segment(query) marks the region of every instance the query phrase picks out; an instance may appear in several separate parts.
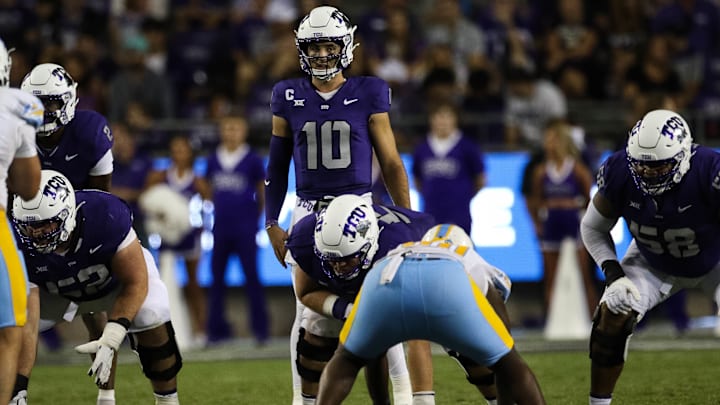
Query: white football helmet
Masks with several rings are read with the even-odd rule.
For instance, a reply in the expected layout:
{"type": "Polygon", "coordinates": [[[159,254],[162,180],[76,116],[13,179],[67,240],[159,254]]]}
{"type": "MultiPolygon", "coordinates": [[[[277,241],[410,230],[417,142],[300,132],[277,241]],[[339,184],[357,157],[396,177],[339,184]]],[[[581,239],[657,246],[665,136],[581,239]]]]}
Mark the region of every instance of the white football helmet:
{"type": "Polygon", "coordinates": [[[38,194],[27,202],[18,196],[14,196],[12,213],[13,223],[19,237],[20,244],[31,253],[44,254],[53,253],[62,242],[69,240],[76,225],[76,211],[75,192],[69,180],[59,172],[52,170],[42,170],[41,175],[40,188],[38,194]]]}
{"type": "Polygon", "coordinates": [[[429,229],[423,236],[421,241],[426,242],[432,242],[441,241],[448,242],[455,245],[474,248],[474,244],[470,236],[459,226],[452,224],[439,224],[429,229]]]}
{"type": "Polygon", "coordinates": [[[324,272],[332,278],[347,280],[355,278],[362,270],[366,270],[371,266],[373,258],[379,247],[378,242],[380,232],[376,215],[371,203],[359,196],[348,194],[335,197],[325,209],[318,214],[314,235],[315,247],[315,252],[322,262],[324,272]]]}
{"type": "Polygon", "coordinates": [[[686,121],[677,113],[667,110],[655,110],[648,113],[640,120],[636,124],[630,132],[626,149],[630,170],[637,187],[647,195],[659,195],[668,190],[681,181],[684,175],[690,169],[692,138],[690,129],[686,121]]]}
{"type": "Polygon", "coordinates": [[[12,60],[10,56],[10,50],[9,52],[1,38],[0,41],[0,87],[9,87],[10,74],[11,70],[12,60]]]}
{"type": "Polygon", "coordinates": [[[303,18],[295,32],[296,36],[296,44],[299,54],[301,67],[304,72],[321,80],[327,81],[331,79],[344,69],[348,68],[353,59],[353,50],[359,45],[353,43],[356,26],[352,26],[347,16],[334,7],[326,6],[321,6],[313,9],[308,15],[303,18]],[[308,48],[311,43],[320,43],[323,42],[334,42],[342,48],[338,54],[319,57],[312,57],[308,55],[308,48]],[[323,62],[327,65],[322,68],[313,68],[313,62],[323,62]]]}
{"type": "Polygon", "coordinates": [[[43,63],[33,68],[31,72],[26,75],[21,84],[21,89],[36,96],[42,101],[45,108],[44,123],[37,131],[37,135],[41,137],[50,135],[61,127],[68,124],[74,117],[78,102],[77,91],[77,84],[61,65],[50,63],[43,63]]]}

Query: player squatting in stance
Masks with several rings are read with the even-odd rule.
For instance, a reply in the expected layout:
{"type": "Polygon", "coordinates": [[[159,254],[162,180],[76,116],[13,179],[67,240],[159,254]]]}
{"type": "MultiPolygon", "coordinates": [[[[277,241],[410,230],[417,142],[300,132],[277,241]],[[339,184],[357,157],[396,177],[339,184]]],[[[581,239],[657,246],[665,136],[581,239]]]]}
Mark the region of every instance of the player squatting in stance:
{"type": "Polygon", "coordinates": [[[0,404],[6,404],[10,401],[17,371],[19,356],[22,344],[22,327],[27,323],[27,303],[28,285],[25,264],[16,243],[6,212],[9,191],[26,200],[32,199],[39,189],[41,168],[35,145],[35,129],[41,125],[44,111],[40,100],[18,89],[8,88],[11,68],[11,58],[3,42],[0,38],[0,242],[0,404]]]}
{"type": "Polygon", "coordinates": [[[375,263],[367,275],[340,334],[340,346],[328,363],[320,381],[318,404],[340,404],[349,393],[359,370],[396,343],[410,339],[423,339],[439,343],[451,353],[461,353],[460,362],[468,372],[487,367],[494,373],[498,397],[495,402],[501,404],[545,404],[542,393],[532,372],[514,348],[514,341],[506,326],[507,316],[503,301],[509,294],[510,283],[504,273],[489,264],[477,254],[469,237],[460,227],[448,224],[440,224],[430,229],[420,242],[407,242],[390,251],[386,257],[375,263]]]}
{"type": "Polygon", "coordinates": [[[132,215],[126,203],[111,194],[96,190],[75,191],[66,177],[52,170],[42,170],[40,190],[32,200],[27,201],[14,197],[12,218],[27,265],[32,295],[39,296],[39,308],[40,330],[62,320],[71,321],[78,314],[106,310],[110,318],[99,339],[76,347],[77,352],[96,355],[88,373],[100,388],[107,383],[115,355],[128,332],[133,350],[137,352],[144,373],[152,385],[156,404],[178,404],[176,376],[182,365],[171,322],[168,296],[150,252],[141,246],[132,227],[132,215]]]}
{"type": "MultiPolygon", "coordinates": [[[[77,110],[78,98],[77,89],[78,85],[62,66],[52,63],[44,63],[36,66],[25,76],[21,84],[21,90],[37,96],[46,108],[42,124],[37,131],[37,151],[43,168],[58,171],[67,177],[75,189],[96,189],[109,191],[113,169],[113,157],[112,153],[113,137],[105,117],[94,110],[77,110]]],[[[103,313],[81,315],[91,340],[97,340],[101,335],[108,316],[103,313]]],[[[21,363],[32,365],[35,360],[35,335],[37,331],[26,327],[21,357],[28,357],[21,363]]],[[[14,395],[14,403],[22,404],[31,370],[20,367],[18,373],[14,395]]],[[[98,391],[97,405],[114,405],[114,380],[115,376],[113,371],[107,385],[98,391]]],[[[34,296],[30,296],[28,304],[31,314],[38,313],[33,307],[38,305],[34,296]]],[[[30,320],[30,325],[37,325],[37,320],[30,320]]]]}
{"type": "Polygon", "coordinates": [[[610,404],[613,391],[622,371],[626,358],[628,341],[637,323],[647,312],[681,289],[697,286],[718,299],[720,276],[720,154],[708,148],[693,143],[689,125],[679,114],[668,110],[655,110],[647,113],[630,131],[626,148],[611,155],[600,167],[597,177],[598,190],[581,222],[582,239],[590,254],[601,266],[606,278],[606,287],[594,317],[590,341],[591,377],[589,404],[593,405],[610,404]],[[633,239],[624,257],[619,261],[609,232],[621,216],[626,221],[633,239]]]}
{"type": "MultiPolygon", "coordinates": [[[[295,287],[298,298],[306,307],[304,312],[298,347],[296,366],[302,378],[302,393],[304,402],[313,403],[317,393],[317,384],[324,366],[336,349],[339,332],[367,271],[375,260],[384,256],[389,249],[403,242],[418,239],[434,223],[431,215],[398,207],[374,206],[362,197],[352,194],[335,197],[319,214],[308,215],[295,224],[287,242],[288,249],[297,266],[295,277],[295,287]],[[331,228],[325,224],[338,225],[331,228]]],[[[387,367],[384,357],[367,368],[368,380],[376,383],[367,385],[374,402],[382,404],[387,400],[387,367]]]]}
{"type": "MultiPolygon", "coordinates": [[[[346,193],[366,196],[370,201],[372,182],[372,155],[376,153],[386,185],[395,205],[410,208],[407,174],[397,150],[388,112],[390,108],[390,90],[386,81],[373,77],[344,77],[343,70],[348,68],[353,60],[355,26],[351,25],[347,17],[334,7],[321,6],[313,9],[300,23],[296,32],[296,42],[302,70],[311,78],[283,80],[274,85],[271,99],[272,127],[266,185],[266,229],[277,258],[284,267],[287,251],[284,242],[289,234],[277,224],[287,190],[289,164],[294,161],[297,195],[290,226],[312,212],[320,200],[346,193]]],[[[407,369],[402,348],[398,347],[389,352],[390,375],[396,400],[403,394],[409,402],[410,392],[407,369]]],[[[295,361],[303,304],[296,299],[296,315],[291,332],[290,346],[293,381],[293,404],[301,404],[301,380],[295,366],[295,361]]],[[[420,363],[421,359],[413,360],[413,346],[409,346],[409,360],[419,363],[410,368],[420,374],[431,367],[420,363]]],[[[413,384],[424,381],[431,386],[433,376],[413,376],[413,384]]],[[[293,275],[297,271],[288,255],[293,275]]]]}

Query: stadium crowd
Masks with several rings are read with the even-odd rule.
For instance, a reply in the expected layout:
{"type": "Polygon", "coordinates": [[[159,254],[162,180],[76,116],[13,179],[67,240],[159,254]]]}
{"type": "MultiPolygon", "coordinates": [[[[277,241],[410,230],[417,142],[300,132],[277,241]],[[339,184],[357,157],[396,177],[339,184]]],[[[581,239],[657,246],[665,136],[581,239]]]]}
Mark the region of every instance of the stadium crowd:
{"type": "MultiPolygon", "coordinates": [[[[348,75],[374,74],[388,81],[393,91],[392,116],[400,150],[409,151],[427,131],[427,113],[435,102],[453,102],[459,109],[464,131],[488,149],[539,147],[539,132],[548,115],[564,115],[587,128],[588,136],[612,148],[625,135],[616,128],[631,126],[659,98],[669,98],[694,123],[696,138],[702,141],[720,136],[720,54],[716,40],[720,35],[720,6],[716,0],[612,0],[603,2],[576,0],[394,0],[360,3],[336,1],[325,2],[343,9],[357,26],[355,59],[348,75]],[[551,111],[537,111],[537,105],[549,97],[561,104],[551,111]]],[[[14,52],[11,85],[17,87],[30,69],[38,63],[50,62],[62,65],[79,84],[79,109],[92,109],[105,115],[111,123],[126,124],[144,149],[162,153],[174,132],[188,132],[195,144],[207,151],[220,141],[214,120],[230,113],[246,115],[251,128],[249,142],[254,146],[266,147],[271,114],[267,107],[273,83],[288,77],[301,76],[293,32],[302,16],[321,2],[313,0],[66,0],[0,1],[0,36],[14,52]]]]}

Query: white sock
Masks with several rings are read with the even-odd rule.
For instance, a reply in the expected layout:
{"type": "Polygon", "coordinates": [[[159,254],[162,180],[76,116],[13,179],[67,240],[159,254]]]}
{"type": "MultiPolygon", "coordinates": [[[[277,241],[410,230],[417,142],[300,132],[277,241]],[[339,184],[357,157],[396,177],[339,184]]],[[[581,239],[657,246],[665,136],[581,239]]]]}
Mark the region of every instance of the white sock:
{"type": "Polygon", "coordinates": [[[610,405],[611,403],[612,397],[604,398],[598,398],[591,395],[589,397],[589,404],[592,405],[610,405]]]}
{"type": "Polygon", "coordinates": [[[419,391],[413,393],[412,405],[435,405],[435,395],[434,391],[419,391]]]}
{"type": "MultiPolygon", "coordinates": [[[[303,400],[301,388],[301,378],[297,370],[296,364],[295,362],[297,358],[297,345],[299,338],[299,330],[301,325],[302,315],[305,307],[296,297],[296,305],[295,318],[290,331],[290,355],[293,393],[292,405],[303,405],[303,400]]],[[[294,285],[294,275],[296,270],[296,266],[291,266],[293,287],[294,285]]]]}
{"type": "Polygon", "coordinates": [[[98,389],[98,395],[96,405],[115,405],[115,393],[114,389],[98,389]]]}
{"type": "Polygon", "coordinates": [[[315,396],[303,394],[301,395],[302,399],[302,405],[315,405],[316,400],[316,396],[315,396]]]}
{"type": "Polygon", "coordinates": [[[486,399],[487,405],[498,405],[497,399],[494,399],[490,400],[486,399]]]}
{"type": "Polygon", "coordinates": [[[410,405],[412,402],[412,389],[404,351],[403,344],[399,343],[389,349],[386,354],[388,366],[389,375],[393,391],[393,404],[398,405],[410,405]]]}
{"type": "Polygon", "coordinates": [[[155,401],[155,405],[179,405],[179,401],[177,391],[169,394],[160,394],[154,393],[155,401]]]}

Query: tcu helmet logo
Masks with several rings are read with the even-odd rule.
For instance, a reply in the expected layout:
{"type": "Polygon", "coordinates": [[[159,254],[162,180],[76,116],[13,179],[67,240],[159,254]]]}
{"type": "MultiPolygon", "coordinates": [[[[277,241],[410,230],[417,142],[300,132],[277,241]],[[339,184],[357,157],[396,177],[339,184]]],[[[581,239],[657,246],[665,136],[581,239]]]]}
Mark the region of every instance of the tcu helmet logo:
{"type": "Polygon", "coordinates": [[[370,227],[370,223],[365,212],[359,207],[356,207],[350,214],[346,220],[345,225],[343,229],[343,235],[355,238],[357,234],[360,234],[363,238],[368,231],[370,227]]]}
{"type": "Polygon", "coordinates": [[[52,176],[48,181],[43,191],[43,195],[55,200],[61,201],[65,201],[68,197],[70,193],[67,183],[62,177],[58,176],[52,176]]]}
{"type": "Polygon", "coordinates": [[[683,123],[679,117],[673,116],[667,120],[662,129],[661,134],[671,139],[677,138],[678,142],[682,142],[685,138],[687,134],[687,131],[683,123]]]}

